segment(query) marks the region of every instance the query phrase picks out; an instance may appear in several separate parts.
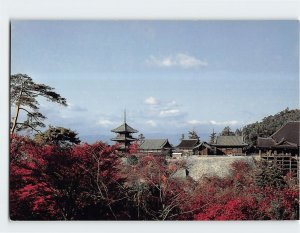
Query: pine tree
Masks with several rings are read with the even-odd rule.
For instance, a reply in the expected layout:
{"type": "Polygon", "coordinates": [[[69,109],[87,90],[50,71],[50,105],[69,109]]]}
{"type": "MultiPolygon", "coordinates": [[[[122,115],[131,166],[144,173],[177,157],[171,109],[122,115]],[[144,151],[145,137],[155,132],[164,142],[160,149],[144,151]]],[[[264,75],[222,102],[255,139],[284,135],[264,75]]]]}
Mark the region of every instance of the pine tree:
{"type": "Polygon", "coordinates": [[[24,130],[25,129],[30,129],[39,132],[38,127],[45,127],[43,120],[47,118],[39,111],[39,103],[37,99],[39,97],[44,97],[46,100],[60,104],[67,107],[66,99],[60,96],[60,94],[56,93],[52,87],[42,84],[35,83],[32,78],[25,74],[16,74],[11,76],[10,83],[10,95],[11,107],[15,109],[15,114],[12,120],[10,126],[11,127],[10,131],[12,135],[16,131],[24,130]],[[24,112],[28,118],[22,122],[19,121],[20,111],[24,112]]]}
{"type": "Polygon", "coordinates": [[[56,127],[50,126],[47,130],[42,133],[36,134],[35,137],[35,141],[39,143],[40,144],[51,144],[56,145],[62,147],[67,147],[71,146],[75,144],[79,144],[81,142],[77,136],[77,133],[70,129],[67,129],[63,127],[56,127]]]}
{"type": "Polygon", "coordinates": [[[210,144],[214,144],[216,139],[216,133],[214,132],[214,128],[213,131],[210,135],[210,144]]]}
{"type": "Polygon", "coordinates": [[[196,132],[197,131],[193,130],[188,132],[189,136],[189,139],[198,139],[199,141],[200,138],[196,132]]]}

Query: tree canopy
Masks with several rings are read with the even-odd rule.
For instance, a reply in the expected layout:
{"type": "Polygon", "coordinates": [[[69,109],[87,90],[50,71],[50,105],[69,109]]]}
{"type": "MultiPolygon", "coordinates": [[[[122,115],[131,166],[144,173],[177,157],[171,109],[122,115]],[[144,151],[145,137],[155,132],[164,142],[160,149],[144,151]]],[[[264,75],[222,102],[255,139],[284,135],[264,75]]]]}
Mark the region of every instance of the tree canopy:
{"type": "Polygon", "coordinates": [[[189,139],[198,139],[199,141],[200,138],[195,130],[191,130],[193,131],[189,131],[188,134],[189,139]]]}
{"type": "Polygon", "coordinates": [[[70,146],[74,144],[79,144],[80,142],[79,138],[77,137],[77,133],[70,129],[69,129],[62,127],[57,127],[49,126],[49,128],[45,131],[41,133],[35,135],[35,139],[38,143],[43,144],[54,144],[63,147],[70,146]]]}
{"type": "Polygon", "coordinates": [[[33,81],[31,77],[25,74],[15,74],[10,76],[10,98],[11,108],[15,109],[15,114],[12,118],[11,125],[11,133],[22,130],[29,129],[36,131],[40,131],[37,129],[40,127],[45,127],[43,121],[47,118],[39,110],[39,106],[38,97],[42,97],[51,102],[57,103],[64,106],[68,106],[65,98],[61,97],[61,95],[55,92],[53,88],[44,84],[40,84],[33,81]],[[22,121],[23,122],[19,121],[20,115],[20,111],[24,112],[26,116],[26,120],[22,121]]]}
{"type": "Polygon", "coordinates": [[[231,129],[229,126],[226,126],[222,131],[220,134],[220,136],[234,136],[235,134],[231,129]]]}
{"type": "Polygon", "coordinates": [[[213,144],[215,143],[216,137],[216,133],[214,131],[213,129],[213,131],[210,135],[210,143],[213,144]]]}

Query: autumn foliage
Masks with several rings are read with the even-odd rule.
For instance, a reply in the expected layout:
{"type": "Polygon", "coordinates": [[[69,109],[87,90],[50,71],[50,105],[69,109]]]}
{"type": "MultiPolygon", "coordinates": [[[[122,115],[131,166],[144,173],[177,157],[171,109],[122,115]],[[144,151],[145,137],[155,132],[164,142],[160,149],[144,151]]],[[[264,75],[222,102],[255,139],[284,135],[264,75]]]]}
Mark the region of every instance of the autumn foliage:
{"type": "Polygon", "coordinates": [[[138,155],[136,148],[131,148],[131,154],[121,155],[118,151],[116,146],[109,146],[101,142],[90,144],[83,143],[66,147],[62,147],[57,144],[41,144],[27,137],[13,135],[10,140],[10,215],[12,220],[260,220],[283,219],[299,219],[299,193],[296,180],[289,174],[280,178],[276,183],[264,182],[274,175],[240,162],[233,163],[231,175],[224,178],[214,177],[208,177],[196,182],[189,177],[183,178],[177,175],[180,171],[185,171],[186,166],[183,162],[167,161],[163,156],[153,155],[138,155]]]}
{"type": "Polygon", "coordinates": [[[207,178],[199,184],[194,194],[196,197],[191,205],[197,205],[201,207],[198,212],[194,215],[194,219],[199,220],[280,220],[299,219],[299,193],[297,184],[289,186],[287,183],[280,188],[272,185],[262,187],[257,184],[257,180],[255,179],[257,176],[256,171],[247,164],[242,162],[236,162],[232,164],[232,172],[231,176],[222,179],[217,177],[207,178]]]}

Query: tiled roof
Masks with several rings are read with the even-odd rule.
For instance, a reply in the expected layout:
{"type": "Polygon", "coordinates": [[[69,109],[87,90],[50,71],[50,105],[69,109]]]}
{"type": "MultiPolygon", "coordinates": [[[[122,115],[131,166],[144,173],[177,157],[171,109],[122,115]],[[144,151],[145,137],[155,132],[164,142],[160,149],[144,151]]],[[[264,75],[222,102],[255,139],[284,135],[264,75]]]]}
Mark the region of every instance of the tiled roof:
{"type": "Polygon", "coordinates": [[[299,145],[299,136],[300,130],[299,132],[300,121],[297,121],[293,122],[289,122],[283,126],[272,135],[271,134],[271,138],[272,138],[278,143],[282,140],[299,145]]]}
{"type": "Polygon", "coordinates": [[[242,136],[217,136],[215,146],[247,146],[247,143],[245,143],[242,136]]]}
{"type": "Polygon", "coordinates": [[[300,122],[298,121],[294,121],[296,122],[289,122],[276,131],[276,132],[269,137],[267,138],[263,138],[259,137],[257,141],[257,146],[260,148],[272,148],[270,147],[279,148],[295,148],[299,147],[300,122]]]}
{"type": "Polygon", "coordinates": [[[271,138],[264,138],[258,137],[257,142],[258,147],[268,148],[272,147],[277,143],[271,138]]]}
{"type": "Polygon", "coordinates": [[[129,126],[127,123],[123,123],[122,125],[110,131],[117,133],[127,132],[132,133],[137,133],[138,131],[129,126]]]}
{"type": "Polygon", "coordinates": [[[145,139],[140,146],[140,149],[143,150],[160,150],[164,148],[165,147],[171,148],[171,146],[167,139],[145,139]]]}
{"type": "Polygon", "coordinates": [[[183,139],[177,147],[177,148],[182,149],[192,149],[199,145],[199,140],[197,139],[183,139]]]}

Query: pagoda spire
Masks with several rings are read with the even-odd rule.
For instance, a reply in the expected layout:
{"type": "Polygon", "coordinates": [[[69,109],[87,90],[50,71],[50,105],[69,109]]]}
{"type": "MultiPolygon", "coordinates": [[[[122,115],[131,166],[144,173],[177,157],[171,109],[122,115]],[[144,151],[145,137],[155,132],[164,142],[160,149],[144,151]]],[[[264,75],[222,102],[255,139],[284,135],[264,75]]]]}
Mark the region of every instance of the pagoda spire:
{"type": "Polygon", "coordinates": [[[126,123],[126,107],[124,110],[124,123],[126,123]]]}

